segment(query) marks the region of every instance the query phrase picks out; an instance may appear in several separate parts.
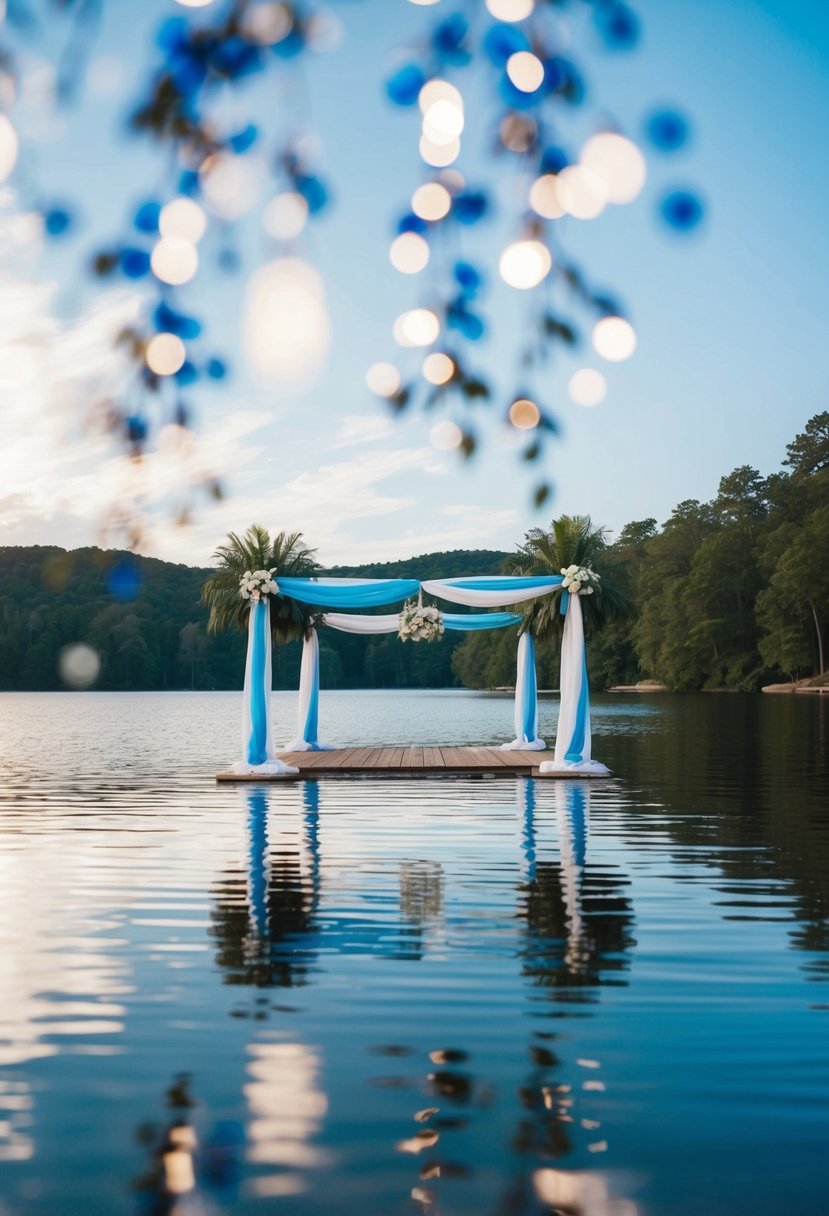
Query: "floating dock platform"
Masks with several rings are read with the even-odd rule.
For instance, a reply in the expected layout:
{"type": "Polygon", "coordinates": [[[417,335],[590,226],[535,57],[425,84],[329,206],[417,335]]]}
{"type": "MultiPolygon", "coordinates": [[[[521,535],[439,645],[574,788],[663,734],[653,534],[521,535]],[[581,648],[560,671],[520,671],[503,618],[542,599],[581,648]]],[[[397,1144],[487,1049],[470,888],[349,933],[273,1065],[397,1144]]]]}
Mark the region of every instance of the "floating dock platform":
{"type": "Polygon", "coordinates": [[[443,773],[458,775],[512,776],[519,775],[574,779],[601,779],[612,774],[594,774],[582,772],[539,773],[538,766],[545,760],[552,759],[552,751],[515,751],[492,747],[411,746],[407,747],[383,747],[341,748],[325,751],[279,753],[279,759],[300,770],[296,775],[239,774],[232,771],[219,772],[216,776],[218,782],[241,782],[299,780],[333,774],[370,774],[417,775],[443,773]]]}

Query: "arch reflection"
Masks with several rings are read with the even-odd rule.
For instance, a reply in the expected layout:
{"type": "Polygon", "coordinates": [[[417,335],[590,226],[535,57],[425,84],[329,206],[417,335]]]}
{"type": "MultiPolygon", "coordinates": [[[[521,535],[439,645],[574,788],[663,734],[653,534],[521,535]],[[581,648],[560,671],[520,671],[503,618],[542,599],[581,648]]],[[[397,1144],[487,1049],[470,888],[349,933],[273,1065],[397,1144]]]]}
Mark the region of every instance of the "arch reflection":
{"type": "Polygon", "coordinates": [[[320,894],[319,813],[317,783],[305,782],[302,787],[302,811],[300,833],[271,839],[268,791],[260,787],[249,788],[245,794],[247,813],[247,863],[244,869],[227,869],[214,887],[211,934],[216,942],[216,961],[224,971],[226,983],[266,988],[304,985],[315,960],[319,934],[316,918],[320,894]]]}
{"type": "Polygon", "coordinates": [[[522,881],[519,887],[518,916],[524,927],[521,955],[523,973],[535,987],[549,990],[555,1002],[588,1004],[597,1001],[599,986],[626,982],[622,974],[629,968],[633,937],[633,910],[628,894],[630,880],[620,867],[604,863],[591,869],[587,864],[591,790],[588,782],[551,781],[559,841],[559,860],[537,859],[537,790],[533,780],[519,781],[517,793],[522,850],[522,881]]]}

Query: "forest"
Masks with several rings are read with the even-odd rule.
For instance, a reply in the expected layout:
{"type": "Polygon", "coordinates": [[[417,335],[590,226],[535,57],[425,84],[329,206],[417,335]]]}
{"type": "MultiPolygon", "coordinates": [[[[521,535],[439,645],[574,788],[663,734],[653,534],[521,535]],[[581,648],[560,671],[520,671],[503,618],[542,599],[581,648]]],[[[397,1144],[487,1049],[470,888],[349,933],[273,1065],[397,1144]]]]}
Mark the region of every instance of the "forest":
{"type": "MultiPolygon", "coordinates": [[[[782,469],[766,476],[746,464],[723,476],[712,501],[682,500],[660,528],[654,518],[629,522],[604,550],[602,568],[627,590],[633,610],[588,640],[591,683],[596,689],[653,678],[676,690],[723,688],[750,691],[774,680],[811,676],[825,671],[829,609],[829,411],[813,417],[787,447],[782,469]]],[[[97,652],[102,666],[94,688],[109,690],[238,689],[244,670],[245,636],[237,631],[209,637],[201,588],[210,571],[117,551],[36,546],[0,548],[0,691],[62,689],[58,658],[64,646],[83,641],[97,652]]],[[[448,634],[434,644],[403,644],[393,637],[366,638],[325,631],[321,638],[321,680],[329,688],[396,687],[502,687],[514,683],[515,633],[507,630],[490,633],[448,634]]],[[[329,573],[354,576],[434,578],[508,571],[512,555],[501,551],[474,550],[429,554],[398,562],[330,568],[329,573]]],[[[274,651],[274,687],[297,687],[300,646],[295,641],[274,651]]],[[[557,640],[540,641],[537,650],[539,688],[558,687],[557,640]]]]}

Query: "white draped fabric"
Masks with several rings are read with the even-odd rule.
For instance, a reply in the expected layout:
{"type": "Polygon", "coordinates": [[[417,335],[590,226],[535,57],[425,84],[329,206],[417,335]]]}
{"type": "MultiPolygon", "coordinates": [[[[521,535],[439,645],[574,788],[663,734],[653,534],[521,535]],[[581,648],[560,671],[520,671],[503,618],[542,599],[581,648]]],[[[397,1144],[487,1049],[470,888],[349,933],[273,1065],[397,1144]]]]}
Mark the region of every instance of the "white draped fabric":
{"type": "Polygon", "coordinates": [[[340,613],[326,613],[323,617],[324,624],[343,632],[366,635],[373,634],[385,634],[398,632],[400,623],[400,613],[376,615],[363,615],[340,613]]]}
{"type": "Polygon", "coordinates": [[[282,762],[274,754],[270,709],[270,698],[272,679],[271,637],[268,600],[266,596],[251,607],[248,617],[248,639],[245,676],[242,733],[242,760],[232,766],[232,771],[239,774],[284,775],[297,775],[299,770],[282,762]]]}
{"type": "Polygon", "coordinates": [[[319,643],[316,629],[311,629],[309,635],[304,639],[300,671],[300,677],[297,722],[297,737],[286,744],[284,750],[292,752],[334,750],[333,745],[317,740],[319,689],[319,643]]]}
{"type": "Polygon", "coordinates": [[[592,739],[581,596],[569,595],[561,646],[560,705],[554,760],[541,763],[539,772],[583,772],[605,775],[610,769],[591,758],[592,739]]]}
{"type": "MultiPolygon", "coordinates": [[[[527,601],[557,590],[561,585],[562,580],[559,575],[538,586],[512,589],[474,588],[467,585],[458,586],[453,580],[428,580],[421,583],[423,591],[438,598],[467,606],[488,607],[508,606],[527,601]]],[[[490,584],[498,581],[494,578],[483,580],[490,584]]],[[[475,580],[457,580],[468,585],[475,580]]],[[[520,581],[505,579],[504,583],[520,581]]]]}
{"type": "Polygon", "coordinates": [[[533,751],[546,749],[546,742],[538,737],[538,713],[536,676],[533,638],[529,632],[523,632],[520,637],[518,645],[514,721],[516,736],[514,740],[501,746],[503,750],[522,750],[533,751]]]}

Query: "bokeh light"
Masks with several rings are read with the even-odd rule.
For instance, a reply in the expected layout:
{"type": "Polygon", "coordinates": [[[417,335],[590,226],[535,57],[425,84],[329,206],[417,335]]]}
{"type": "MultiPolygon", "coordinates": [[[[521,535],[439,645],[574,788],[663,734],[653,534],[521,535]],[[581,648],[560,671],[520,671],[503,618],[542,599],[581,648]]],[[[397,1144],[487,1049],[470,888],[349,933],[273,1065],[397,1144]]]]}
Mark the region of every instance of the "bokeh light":
{"type": "Polygon", "coordinates": [[[530,188],[529,199],[530,205],[537,214],[547,219],[556,219],[566,214],[566,209],[562,204],[558,194],[557,176],[553,174],[544,174],[535,180],[530,188]]]}
{"type": "Polygon", "coordinates": [[[422,6],[430,6],[440,2],[440,0],[409,0],[409,2],[415,5],[422,6]]]}
{"type": "Polygon", "coordinates": [[[440,322],[437,314],[428,309],[418,308],[403,313],[396,320],[393,331],[395,339],[400,345],[409,347],[430,346],[438,337],[440,330],[440,322]]]}
{"type": "Polygon", "coordinates": [[[538,424],[541,416],[538,406],[531,400],[527,398],[518,398],[510,406],[508,415],[510,423],[518,430],[527,430],[535,428],[538,424]]]}
{"type": "Polygon", "coordinates": [[[4,181],[11,173],[16,163],[18,152],[18,138],[15,130],[10,121],[4,114],[0,114],[0,181],[4,181]]]}
{"type": "Polygon", "coordinates": [[[501,21],[508,22],[518,22],[529,16],[533,11],[535,0],[486,0],[486,8],[492,16],[501,21]]]}
{"type": "Polygon", "coordinates": [[[603,179],[591,169],[580,164],[565,167],[557,176],[557,190],[558,198],[568,214],[578,219],[591,219],[597,217],[605,209],[607,202],[607,188],[603,179]]]}
{"type": "Polygon", "coordinates": [[[170,285],[181,285],[191,280],[198,270],[198,253],[196,248],[191,242],[179,237],[164,237],[158,241],[151,254],[151,265],[153,272],[159,280],[170,285]]]}
{"type": "Polygon", "coordinates": [[[160,212],[158,226],[161,237],[178,237],[195,244],[203,237],[207,226],[207,218],[202,208],[195,200],[185,197],[178,197],[166,204],[160,212]]]}
{"type": "Polygon", "coordinates": [[[58,666],[61,679],[69,686],[76,689],[84,689],[90,687],[98,677],[101,665],[99,656],[93,648],[84,643],[75,643],[63,647],[60,652],[58,666]]]}
{"type": "Polygon", "coordinates": [[[306,223],[308,215],[308,203],[298,192],[285,191],[270,199],[263,210],[262,223],[267,233],[276,240],[292,240],[300,234],[306,223]]]}
{"type": "Polygon", "coordinates": [[[586,407],[596,406],[604,400],[607,392],[607,383],[601,372],[591,368],[584,368],[575,372],[569,380],[568,387],[569,394],[574,403],[586,407]]]}
{"type": "Polygon", "coordinates": [[[394,239],[390,247],[389,255],[392,266],[401,273],[408,274],[414,274],[423,270],[428,263],[430,254],[429,246],[426,240],[418,234],[413,232],[404,232],[394,239]]]}
{"type": "Polygon", "coordinates": [[[548,274],[552,266],[552,258],[550,252],[542,242],[532,239],[512,243],[503,250],[499,263],[499,269],[501,276],[508,285],[514,288],[524,290],[537,286],[548,274]]]}
{"type": "Polygon", "coordinates": [[[604,183],[608,202],[619,204],[630,203],[639,195],[644,186],[646,178],[646,161],[637,145],[625,137],[616,133],[606,132],[595,135],[586,141],[580,157],[581,164],[598,175],[604,183]]]}
{"type": "Polygon", "coordinates": [[[449,382],[455,371],[455,362],[448,354],[441,352],[433,352],[425,357],[422,367],[423,377],[430,383],[439,386],[449,382]]]}
{"type": "Polygon", "coordinates": [[[433,447],[439,450],[447,451],[456,449],[462,444],[463,434],[460,427],[454,422],[450,420],[442,420],[434,425],[430,431],[430,441],[433,447]]]}
{"type": "Polygon", "coordinates": [[[255,206],[260,194],[261,182],[259,162],[249,157],[242,157],[227,153],[218,153],[208,157],[199,170],[205,199],[210,209],[222,219],[237,220],[255,206]]]}
{"type": "Polygon", "coordinates": [[[184,7],[193,8],[201,8],[206,7],[214,1],[212,0],[176,0],[177,3],[184,7]]]}
{"type": "Polygon", "coordinates": [[[435,144],[449,144],[460,136],[464,127],[464,116],[462,107],[452,101],[442,97],[429,106],[423,117],[423,133],[425,137],[435,144]]]}
{"type": "Polygon", "coordinates": [[[636,334],[630,323],[622,317],[610,316],[599,320],[594,327],[592,337],[594,349],[604,359],[614,362],[624,361],[632,355],[636,348],[636,334]]]}
{"type": "Polygon", "coordinates": [[[460,154],[461,144],[459,137],[446,144],[435,144],[424,135],[420,137],[419,148],[420,156],[428,165],[438,168],[442,168],[452,164],[460,154]]]}
{"type": "Polygon", "coordinates": [[[451,206],[451,195],[445,186],[437,182],[428,182],[417,188],[412,197],[411,204],[413,213],[422,219],[432,222],[438,221],[447,215],[451,206]]]}
{"type": "Polygon", "coordinates": [[[434,78],[427,81],[421,89],[418,98],[418,103],[421,113],[425,116],[432,105],[442,100],[448,101],[462,111],[464,107],[462,95],[456,86],[441,78],[434,78]]]}
{"type": "Polygon", "coordinates": [[[388,362],[376,362],[368,370],[366,377],[366,382],[369,389],[377,395],[389,398],[394,396],[399,390],[401,383],[400,373],[394,365],[388,362]]]}
{"type": "Polygon", "coordinates": [[[261,45],[274,45],[283,39],[292,29],[292,15],[286,3],[268,0],[243,10],[242,19],[242,28],[248,37],[261,45]]]}
{"type": "Polygon", "coordinates": [[[529,93],[535,92],[541,85],[544,79],[544,67],[540,59],[530,51],[517,51],[509,57],[506,67],[508,77],[514,86],[522,92],[529,93]]]}
{"type": "Polygon", "coordinates": [[[278,258],[259,268],[249,279],[245,308],[244,333],[247,353],[254,370],[264,379],[272,382],[304,386],[313,381],[320,372],[330,342],[330,326],[323,282],[317,271],[304,261],[294,258],[278,258]]]}
{"type": "Polygon", "coordinates": [[[186,354],[185,347],[180,337],[174,334],[164,332],[154,335],[147,346],[145,354],[146,362],[151,371],[160,376],[169,376],[178,372],[185,362],[186,354]]]}

